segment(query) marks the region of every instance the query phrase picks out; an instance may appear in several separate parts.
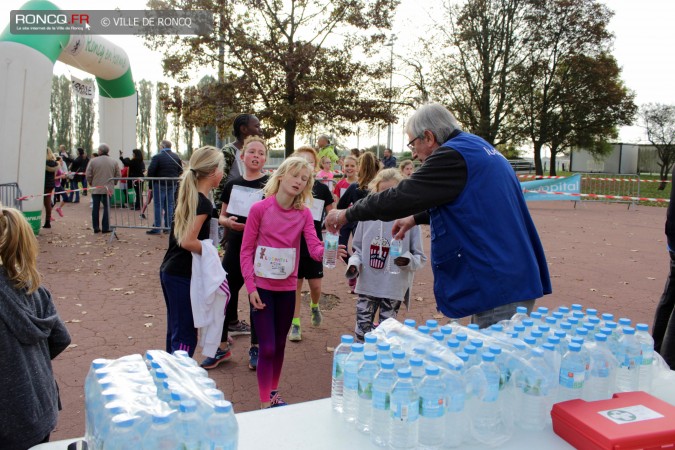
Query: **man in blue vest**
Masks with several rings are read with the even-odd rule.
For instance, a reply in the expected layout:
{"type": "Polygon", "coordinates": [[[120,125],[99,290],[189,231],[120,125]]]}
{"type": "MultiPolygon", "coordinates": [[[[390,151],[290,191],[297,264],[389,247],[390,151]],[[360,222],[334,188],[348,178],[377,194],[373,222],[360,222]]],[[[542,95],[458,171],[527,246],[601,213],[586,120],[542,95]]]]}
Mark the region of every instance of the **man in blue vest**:
{"type": "Polygon", "coordinates": [[[526,306],[530,311],[536,299],[552,292],[544,251],[526,205],[519,182],[507,160],[487,142],[479,137],[462,131],[454,116],[441,104],[427,104],[418,109],[408,121],[406,128],[414,158],[418,158],[424,163],[413,175],[393,188],[367,197],[345,210],[333,210],[326,216],[328,230],[337,230],[346,223],[369,220],[396,220],[393,231],[398,239],[416,224],[431,224],[431,257],[437,308],[450,319],[472,315],[472,322],[483,328],[514,315],[517,306],[526,306]]]}

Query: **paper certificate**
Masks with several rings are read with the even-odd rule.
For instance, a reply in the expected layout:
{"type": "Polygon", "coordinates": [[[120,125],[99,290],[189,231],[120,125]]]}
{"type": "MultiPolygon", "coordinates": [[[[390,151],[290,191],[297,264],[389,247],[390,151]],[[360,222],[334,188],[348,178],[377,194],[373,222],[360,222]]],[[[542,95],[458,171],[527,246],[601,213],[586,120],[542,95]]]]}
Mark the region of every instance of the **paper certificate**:
{"type": "Polygon", "coordinates": [[[259,277],[271,279],[287,279],[295,269],[296,248],[275,248],[263,246],[257,246],[254,262],[254,267],[255,275],[259,277]]]}
{"type": "Polygon", "coordinates": [[[252,205],[256,202],[262,200],[263,196],[263,192],[261,189],[235,185],[232,189],[229,202],[226,211],[229,214],[244,217],[248,217],[252,205]]]}
{"type": "Polygon", "coordinates": [[[321,222],[323,218],[324,206],[325,202],[326,201],[314,198],[311,205],[309,200],[304,204],[310,209],[314,221],[321,222]]]}

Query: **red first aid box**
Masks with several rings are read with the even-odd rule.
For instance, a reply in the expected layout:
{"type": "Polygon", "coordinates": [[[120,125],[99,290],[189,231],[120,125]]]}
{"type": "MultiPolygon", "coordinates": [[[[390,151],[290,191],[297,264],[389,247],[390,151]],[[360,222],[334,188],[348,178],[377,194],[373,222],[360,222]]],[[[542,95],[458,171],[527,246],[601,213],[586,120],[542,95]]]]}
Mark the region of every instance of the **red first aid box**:
{"type": "Polygon", "coordinates": [[[551,413],[554,432],[577,449],[583,450],[661,449],[666,448],[675,449],[675,406],[665,402],[644,392],[615,393],[612,399],[590,402],[579,400],[573,400],[555,404],[551,413]]]}

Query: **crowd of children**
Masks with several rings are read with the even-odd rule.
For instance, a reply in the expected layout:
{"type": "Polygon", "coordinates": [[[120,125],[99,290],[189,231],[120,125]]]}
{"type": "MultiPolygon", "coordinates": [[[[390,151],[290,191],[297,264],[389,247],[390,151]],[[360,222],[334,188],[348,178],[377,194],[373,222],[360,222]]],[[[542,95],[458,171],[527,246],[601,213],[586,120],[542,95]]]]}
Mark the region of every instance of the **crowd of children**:
{"type": "MultiPolygon", "coordinates": [[[[228,318],[238,309],[238,293],[244,286],[248,295],[250,316],[249,369],[256,370],[261,407],[281,406],[285,404],[279,392],[286,340],[297,342],[302,339],[300,317],[304,279],[309,287],[311,326],[318,327],[323,322],[319,304],[323,274],[323,220],[336,203],[343,208],[373,192],[378,192],[393,187],[410,173],[404,162],[399,169],[382,170],[373,153],[366,152],[357,157],[350,155],[342,159],[343,177],[335,183],[330,158],[319,158],[315,149],[308,146],[300,147],[270,175],[262,173],[268,154],[267,142],[257,136],[249,136],[243,142],[237,156],[242,174],[227,181],[219,193],[220,211],[213,215],[214,205],[209,195],[223,177],[223,154],[213,147],[204,147],[194,152],[182,176],[167,251],[160,269],[160,277],[167,307],[167,351],[184,350],[193,355],[199,339],[194,325],[190,288],[191,278],[203,276],[192,272],[192,254],[201,254],[203,248],[198,242],[213,238],[210,217],[226,230],[222,262],[230,298],[225,309],[220,346],[202,361],[201,367],[212,370],[232,357],[231,338],[228,334],[228,318]]],[[[358,340],[375,326],[375,313],[379,309],[379,321],[396,316],[401,304],[408,299],[413,273],[426,262],[418,227],[410,231],[403,240],[401,254],[393,259],[389,250],[393,240],[390,222],[373,221],[355,224],[340,235],[339,255],[348,266],[345,276],[351,291],[357,293],[355,334],[358,340]],[[351,251],[346,251],[351,238],[351,251]]]]}

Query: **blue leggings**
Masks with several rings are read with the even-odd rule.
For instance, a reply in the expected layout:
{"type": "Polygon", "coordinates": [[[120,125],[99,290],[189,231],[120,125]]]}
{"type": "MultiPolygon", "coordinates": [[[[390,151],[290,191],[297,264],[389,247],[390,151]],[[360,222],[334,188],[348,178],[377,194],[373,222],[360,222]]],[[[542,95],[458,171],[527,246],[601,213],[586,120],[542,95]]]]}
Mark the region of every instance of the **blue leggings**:
{"type": "Polygon", "coordinates": [[[188,352],[190,356],[193,356],[198,339],[197,329],[194,326],[190,296],[190,278],[172,275],[160,271],[160,279],[167,310],[167,322],[166,351],[172,353],[177,350],[184,350],[188,352]]]}
{"type": "Polygon", "coordinates": [[[270,402],[270,392],[278,388],[284,357],[287,335],[291,326],[295,305],[295,291],[271,291],[259,288],[257,290],[261,300],[266,306],[261,310],[252,310],[251,316],[257,332],[259,345],[259,358],[257,368],[257,375],[260,399],[261,403],[270,402]]]}

